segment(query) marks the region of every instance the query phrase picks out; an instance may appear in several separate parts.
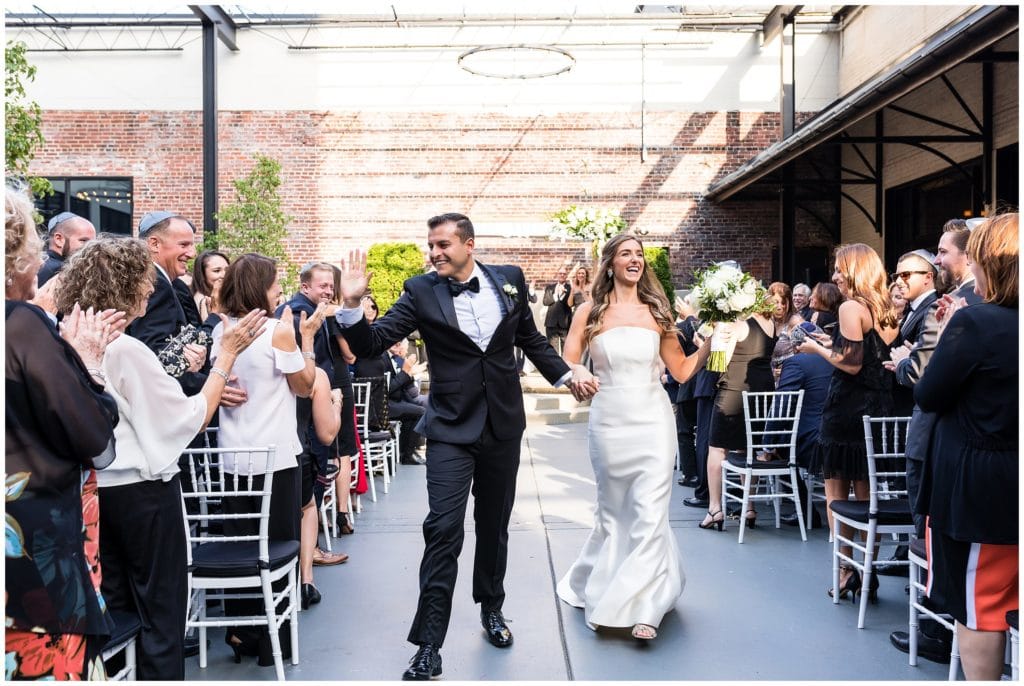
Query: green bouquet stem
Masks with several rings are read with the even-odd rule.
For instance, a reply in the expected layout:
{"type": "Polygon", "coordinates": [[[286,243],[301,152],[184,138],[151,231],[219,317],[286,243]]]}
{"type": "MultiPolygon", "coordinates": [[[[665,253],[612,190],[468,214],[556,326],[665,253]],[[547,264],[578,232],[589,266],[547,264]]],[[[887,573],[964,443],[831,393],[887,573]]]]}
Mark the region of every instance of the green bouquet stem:
{"type": "Polygon", "coordinates": [[[716,372],[725,372],[727,368],[726,355],[726,351],[712,351],[709,356],[706,367],[709,371],[716,372]]]}

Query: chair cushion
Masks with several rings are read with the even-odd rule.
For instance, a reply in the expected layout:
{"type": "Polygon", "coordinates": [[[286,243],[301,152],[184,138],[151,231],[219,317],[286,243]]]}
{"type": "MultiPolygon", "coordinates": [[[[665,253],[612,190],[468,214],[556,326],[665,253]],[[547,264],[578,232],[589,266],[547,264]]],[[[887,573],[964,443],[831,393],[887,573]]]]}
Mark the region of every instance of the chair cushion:
{"type": "MultiPolygon", "coordinates": [[[[765,462],[759,461],[755,458],[752,462],[751,468],[755,471],[760,469],[783,470],[788,470],[789,466],[788,460],[784,459],[773,460],[765,462]]],[[[730,465],[737,468],[744,469],[747,467],[745,454],[730,453],[727,460],[730,465]]]]}
{"type": "MultiPolygon", "coordinates": [[[[194,576],[223,578],[256,575],[260,572],[259,545],[255,540],[243,542],[215,542],[199,545],[193,548],[193,560],[192,571],[194,576]]],[[[270,541],[269,546],[269,569],[276,570],[294,561],[298,554],[299,548],[299,541],[270,541]]]]}
{"type": "Polygon", "coordinates": [[[922,559],[927,560],[927,550],[924,538],[919,538],[912,541],[909,546],[910,552],[922,559]]]}
{"type": "MultiPolygon", "coordinates": [[[[877,519],[879,525],[897,525],[913,523],[908,499],[903,498],[888,500],[879,500],[877,519]]],[[[869,501],[836,500],[829,505],[833,512],[850,520],[865,523],[869,522],[869,501]]]]}
{"type": "Polygon", "coordinates": [[[392,434],[388,431],[373,431],[368,433],[366,439],[371,442],[378,442],[389,441],[393,438],[392,434]]]}
{"type": "Polygon", "coordinates": [[[104,646],[104,650],[114,648],[134,637],[142,630],[142,624],[140,618],[136,612],[128,612],[117,610],[108,610],[108,614],[114,624],[111,636],[104,646]]]}

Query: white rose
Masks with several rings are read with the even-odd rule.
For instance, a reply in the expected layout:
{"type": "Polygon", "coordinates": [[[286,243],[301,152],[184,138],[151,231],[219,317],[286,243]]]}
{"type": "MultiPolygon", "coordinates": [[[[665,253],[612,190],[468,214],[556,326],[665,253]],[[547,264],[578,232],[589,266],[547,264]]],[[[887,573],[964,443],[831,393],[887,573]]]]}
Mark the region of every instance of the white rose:
{"type": "Polygon", "coordinates": [[[749,294],[753,296],[756,294],[757,284],[755,280],[751,278],[744,283],[742,288],[744,292],[749,294]]]}
{"type": "Polygon", "coordinates": [[[743,276],[743,272],[731,266],[720,266],[717,272],[720,277],[725,281],[734,283],[738,283],[743,276]]]}
{"type": "Polygon", "coordinates": [[[720,298],[716,300],[716,305],[717,309],[723,312],[731,312],[730,302],[728,298],[720,298]]]}
{"type": "Polygon", "coordinates": [[[703,290],[711,294],[716,295],[721,294],[726,284],[725,280],[720,277],[719,272],[716,271],[708,275],[703,282],[703,290]]]}
{"type": "Polygon", "coordinates": [[[729,299],[730,310],[738,312],[746,310],[754,305],[755,299],[753,295],[741,291],[732,295],[729,299]]]}

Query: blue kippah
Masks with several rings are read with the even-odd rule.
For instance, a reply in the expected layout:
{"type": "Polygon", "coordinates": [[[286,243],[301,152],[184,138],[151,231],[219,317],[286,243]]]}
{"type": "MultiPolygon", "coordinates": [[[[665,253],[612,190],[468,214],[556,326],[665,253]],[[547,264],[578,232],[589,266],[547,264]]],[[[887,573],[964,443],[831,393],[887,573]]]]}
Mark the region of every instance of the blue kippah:
{"type": "Polygon", "coordinates": [[[71,212],[61,212],[50,219],[47,225],[47,229],[51,232],[60,224],[71,219],[78,218],[82,218],[78,215],[71,212]]]}

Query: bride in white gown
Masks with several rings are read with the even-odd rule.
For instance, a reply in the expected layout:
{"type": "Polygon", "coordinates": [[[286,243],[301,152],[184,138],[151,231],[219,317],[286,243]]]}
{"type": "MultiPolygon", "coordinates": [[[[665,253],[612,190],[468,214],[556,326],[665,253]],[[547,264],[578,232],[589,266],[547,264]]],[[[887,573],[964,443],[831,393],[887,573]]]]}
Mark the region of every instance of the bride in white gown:
{"type": "Polygon", "coordinates": [[[669,303],[650,269],[645,266],[642,243],[632,235],[620,234],[606,243],[593,287],[593,300],[577,309],[565,344],[564,357],[573,368],[574,380],[587,381],[590,375],[579,363],[584,349],[589,347],[599,390],[592,400],[588,429],[589,451],[598,489],[594,527],[577,560],[557,585],[558,594],[563,601],[584,609],[587,626],[592,627],[630,627],[636,639],[653,639],[663,616],[675,606],[685,584],[680,553],[668,519],[677,441],[675,423],[669,400],[659,380],[665,366],[679,382],[685,382],[705,363],[710,347],[705,343],[696,354],[686,357],[679,344],[669,303]]]}

